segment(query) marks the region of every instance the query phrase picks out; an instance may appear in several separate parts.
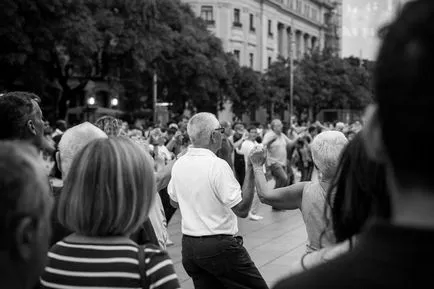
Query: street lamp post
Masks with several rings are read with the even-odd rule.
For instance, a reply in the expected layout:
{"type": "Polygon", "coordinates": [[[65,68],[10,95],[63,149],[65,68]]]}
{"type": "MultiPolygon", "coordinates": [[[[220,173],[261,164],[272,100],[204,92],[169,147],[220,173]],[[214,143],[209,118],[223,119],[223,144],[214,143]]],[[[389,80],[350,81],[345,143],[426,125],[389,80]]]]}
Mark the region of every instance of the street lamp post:
{"type": "Polygon", "coordinates": [[[157,97],[158,79],[157,74],[158,73],[154,72],[153,77],[153,121],[155,125],[157,121],[157,97]]]}
{"type": "Polygon", "coordinates": [[[292,125],[293,108],[294,80],[294,56],[293,58],[294,52],[294,42],[295,44],[294,38],[294,34],[292,30],[291,31],[291,40],[290,44],[291,46],[289,58],[290,64],[289,63],[290,75],[290,94],[289,113],[289,124],[292,125]]]}

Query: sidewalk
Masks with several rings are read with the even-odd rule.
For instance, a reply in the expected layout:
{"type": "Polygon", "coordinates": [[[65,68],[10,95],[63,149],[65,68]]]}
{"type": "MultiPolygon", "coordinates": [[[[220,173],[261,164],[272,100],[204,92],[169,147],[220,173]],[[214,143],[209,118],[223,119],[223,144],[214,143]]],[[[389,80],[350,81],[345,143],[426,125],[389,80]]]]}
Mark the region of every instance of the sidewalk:
{"type": "MultiPolygon", "coordinates": [[[[264,219],[259,221],[252,221],[248,219],[239,219],[239,234],[244,237],[244,245],[269,286],[271,286],[286,274],[288,266],[292,264],[296,258],[301,256],[305,250],[305,244],[307,237],[304,223],[299,210],[287,211],[272,211],[271,207],[261,204],[259,215],[263,215],[264,219]]],[[[175,246],[168,247],[168,252],[174,263],[175,269],[183,289],[194,289],[192,281],[184,270],[181,261],[181,231],[180,224],[181,218],[178,210],[169,224],[169,235],[175,246]]]]}

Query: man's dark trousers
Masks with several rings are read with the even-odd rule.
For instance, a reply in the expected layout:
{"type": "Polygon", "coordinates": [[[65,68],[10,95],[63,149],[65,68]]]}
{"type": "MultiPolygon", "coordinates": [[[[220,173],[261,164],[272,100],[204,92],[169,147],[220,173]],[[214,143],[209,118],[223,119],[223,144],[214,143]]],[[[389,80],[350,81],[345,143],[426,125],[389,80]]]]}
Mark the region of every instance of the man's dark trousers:
{"type": "Polygon", "coordinates": [[[182,241],[182,260],[184,268],[193,281],[195,289],[220,289],[224,288],[237,289],[267,289],[268,287],[243,245],[242,237],[235,237],[228,235],[219,235],[200,237],[192,237],[184,235],[182,241]]]}

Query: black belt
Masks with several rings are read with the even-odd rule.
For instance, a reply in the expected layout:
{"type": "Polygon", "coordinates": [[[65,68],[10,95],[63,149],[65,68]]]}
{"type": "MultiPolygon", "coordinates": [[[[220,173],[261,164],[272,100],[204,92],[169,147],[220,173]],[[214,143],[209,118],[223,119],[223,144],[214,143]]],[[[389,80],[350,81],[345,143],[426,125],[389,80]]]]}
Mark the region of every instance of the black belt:
{"type": "Polygon", "coordinates": [[[196,236],[182,235],[187,238],[198,239],[203,239],[218,238],[230,237],[235,239],[238,244],[242,246],[243,244],[243,238],[242,236],[238,236],[226,234],[217,234],[219,235],[214,235],[200,236],[196,236]]]}
{"type": "Polygon", "coordinates": [[[185,235],[186,234],[182,235],[185,237],[192,238],[207,238],[224,237],[235,237],[234,235],[224,234],[211,235],[201,236],[195,236],[185,235]]]}

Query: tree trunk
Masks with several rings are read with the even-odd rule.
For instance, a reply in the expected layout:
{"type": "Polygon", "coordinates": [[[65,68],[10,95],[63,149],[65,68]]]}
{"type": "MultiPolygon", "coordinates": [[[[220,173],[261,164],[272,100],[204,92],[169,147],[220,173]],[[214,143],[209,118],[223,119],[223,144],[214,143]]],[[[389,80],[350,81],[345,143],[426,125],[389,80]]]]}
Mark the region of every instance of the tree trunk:
{"type": "Polygon", "coordinates": [[[88,82],[88,80],[87,80],[80,82],[80,84],[72,90],[64,81],[62,84],[63,91],[59,100],[57,109],[58,113],[57,118],[60,119],[65,119],[66,117],[67,112],[68,108],[68,102],[77,96],[77,93],[83,90],[86,86],[88,82]]]}
{"type": "Polygon", "coordinates": [[[314,118],[314,108],[313,106],[309,106],[308,120],[309,119],[311,122],[314,118]]]}
{"type": "Polygon", "coordinates": [[[57,119],[66,119],[66,115],[68,108],[68,102],[70,98],[71,91],[69,87],[68,88],[64,88],[57,105],[57,113],[58,111],[57,119]]]}

